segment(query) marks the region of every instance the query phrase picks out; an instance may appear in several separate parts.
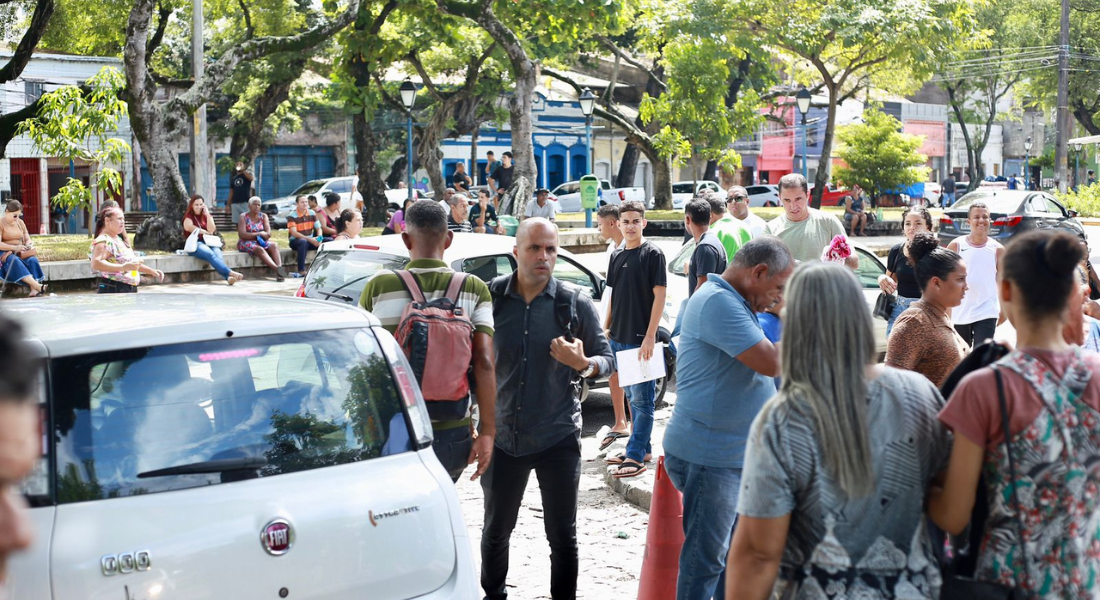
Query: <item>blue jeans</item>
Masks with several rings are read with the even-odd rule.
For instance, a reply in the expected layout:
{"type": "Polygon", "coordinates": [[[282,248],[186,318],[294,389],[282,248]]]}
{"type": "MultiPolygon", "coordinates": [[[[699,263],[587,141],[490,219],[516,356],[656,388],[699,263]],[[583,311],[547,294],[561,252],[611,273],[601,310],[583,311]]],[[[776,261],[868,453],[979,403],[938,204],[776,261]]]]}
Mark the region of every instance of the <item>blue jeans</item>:
{"type": "Polygon", "coordinates": [[[297,261],[297,269],[300,273],[306,270],[306,258],[309,251],[315,248],[307,239],[291,237],[289,245],[291,249],[296,251],[297,261]]]}
{"type": "Polygon", "coordinates": [[[209,263],[219,275],[226,279],[229,278],[231,271],[224,261],[221,248],[214,248],[209,246],[202,242],[199,242],[196,250],[189,255],[209,263]]]}
{"type": "Polygon", "coordinates": [[[909,308],[912,303],[916,302],[920,298],[906,298],[896,294],[895,306],[887,323],[887,328],[886,335],[889,336],[893,326],[897,319],[905,310],[909,308]]]}
{"type": "Polygon", "coordinates": [[[683,525],[685,537],[680,554],[676,600],[724,600],[726,559],[736,522],[736,511],[742,474],[741,468],[721,468],[704,466],[680,459],[666,452],[665,467],[671,482],[683,495],[683,525]]]}
{"type": "Polygon", "coordinates": [[[943,193],[941,199],[941,207],[949,207],[953,205],[956,199],[956,193],[943,193]]]}
{"type": "Polygon", "coordinates": [[[0,266],[0,273],[2,273],[4,280],[8,282],[18,282],[22,284],[22,280],[31,275],[37,282],[42,282],[45,278],[37,257],[33,256],[25,260],[21,259],[13,252],[0,266]]]}
{"type": "MultiPolygon", "coordinates": [[[[625,453],[626,457],[640,464],[644,462],[645,455],[652,452],[651,437],[654,420],[656,388],[656,382],[653,380],[624,387],[624,391],[631,408],[632,429],[625,453]]],[[[609,339],[612,352],[639,349],[640,345],[620,343],[609,339]]]]}

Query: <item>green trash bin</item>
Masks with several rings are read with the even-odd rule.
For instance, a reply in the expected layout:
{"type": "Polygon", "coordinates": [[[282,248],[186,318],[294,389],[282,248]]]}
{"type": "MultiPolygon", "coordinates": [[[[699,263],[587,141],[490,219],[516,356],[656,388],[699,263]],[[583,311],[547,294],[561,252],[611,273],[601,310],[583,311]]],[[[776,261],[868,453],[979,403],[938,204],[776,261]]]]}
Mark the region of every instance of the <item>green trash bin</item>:
{"type": "Polygon", "coordinates": [[[511,236],[515,236],[519,225],[519,221],[516,217],[509,215],[503,215],[498,217],[498,222],[500,226],[504,228],[505,235],[511,236]]]}

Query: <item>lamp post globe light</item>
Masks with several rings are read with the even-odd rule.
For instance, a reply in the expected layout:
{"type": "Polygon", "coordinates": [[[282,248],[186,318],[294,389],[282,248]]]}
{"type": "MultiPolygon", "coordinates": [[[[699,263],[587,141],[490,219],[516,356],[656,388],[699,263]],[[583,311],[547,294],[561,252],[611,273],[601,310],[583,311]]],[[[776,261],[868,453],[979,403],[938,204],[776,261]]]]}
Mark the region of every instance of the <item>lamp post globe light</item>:
{"type": "Polygon", "coordinates": [[[407,118],[407,177],[408,199],[413,199],[413,128],[412,109],[415,102],[417,90],[416,86],[408,77],[400,86],[400,95],[402,103],[408,111],[407,118]]]}
{"type": "MultiPolygon", "coordinates": [[[[586,174],[592,173],[593,153],[591,134],[592,130],[592,116],[594,112],[596,97],[589,88],[585,88],[579,98],[580,107],[585,119],[586,148],[588,155],[586,174]]],[[[585,208],[585,216],[586,228],[592,228],[592,208],[585,208]]]]}
{"type": "Polygon", "coordinates": [[[808,180],[808,173],[806,152],[807,124],[807,114],[810,107],[812,96],[810,92],[803,87],[796,95],[796,104],[801,116],[802,135],[801,140],[800,151],[802,162],[802,173],[804,178],[808,180]]]}
{"type": "Polygon", "coordinates": [[[1030,152],[1032,148],[1032,140],[1031,136],[1028,136],[1025,141],[1024,145],[1025,149],[1025,187],[1029,190],[1031,189],[1030,178],[1030,169],[1029,164],[1030,156],[1030,152]]]}
{"type": "Polygon", "coordinates": [[[1074,144],[1074,190],[1079,185],[1081,172],[1081,146],[1085,144],[1078,142],[1074,144]]]}

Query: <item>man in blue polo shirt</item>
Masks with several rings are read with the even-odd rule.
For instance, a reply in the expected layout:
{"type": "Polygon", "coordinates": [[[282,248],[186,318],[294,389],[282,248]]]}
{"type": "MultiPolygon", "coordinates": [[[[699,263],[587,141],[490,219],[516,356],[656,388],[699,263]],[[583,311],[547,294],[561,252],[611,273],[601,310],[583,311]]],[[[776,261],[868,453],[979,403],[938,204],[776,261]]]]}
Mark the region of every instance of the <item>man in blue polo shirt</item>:
{"type": "Polygon", "coordinates": [[[676,373],[678,399],[663,440],[669,479],[683,495],[683,523],[685,538],[680,555],[677,600],[723,599],[726,559],[735,520],[742,465],[751,424],[764,403],[776,393],[773,377],[779,376],[779,350],[765,336],[755,314],[778,302],[796,264],[787,245],[776,237],[762,236],[743,245],[730,261],[730,266],[720,274],[708,275],[710,285],[700,286],[688,301],[683,317],[676,373]]]}

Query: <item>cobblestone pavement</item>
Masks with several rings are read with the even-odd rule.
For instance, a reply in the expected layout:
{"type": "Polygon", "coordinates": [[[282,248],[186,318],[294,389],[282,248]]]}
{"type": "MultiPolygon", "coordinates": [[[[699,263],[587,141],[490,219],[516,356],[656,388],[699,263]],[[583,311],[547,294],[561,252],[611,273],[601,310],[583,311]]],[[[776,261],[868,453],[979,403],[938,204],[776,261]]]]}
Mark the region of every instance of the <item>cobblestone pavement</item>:
{"type": "MultiPolygon", "coordinates": [[[[630,600],[637,597],[638,582],[644,551],[648,515],[609,490],[603,479],[605,468],[603,460],[596,460],[599,441],[592,434],[598,426],[609,423],[611,419],[609,410],[597,412],[601,398],[591,406],[585,402],[585,431],[582,440],[582,468],[578,512],[578,536],[580,559],[578,598],[630,600]]],[[[516,528],[511,539],[508,597],[520,600],[549,599],[550,573],[549,548],[543,531],[541,498],[536,477],[531,474],[516,528]]],[[[483,517],[483,498],[480,482],[470,482],[469,470],[457,485],[464,517],[474,548],[475,563],[480,567],[479,547],[483,517]]]]}

